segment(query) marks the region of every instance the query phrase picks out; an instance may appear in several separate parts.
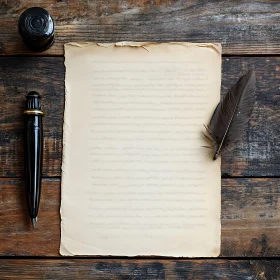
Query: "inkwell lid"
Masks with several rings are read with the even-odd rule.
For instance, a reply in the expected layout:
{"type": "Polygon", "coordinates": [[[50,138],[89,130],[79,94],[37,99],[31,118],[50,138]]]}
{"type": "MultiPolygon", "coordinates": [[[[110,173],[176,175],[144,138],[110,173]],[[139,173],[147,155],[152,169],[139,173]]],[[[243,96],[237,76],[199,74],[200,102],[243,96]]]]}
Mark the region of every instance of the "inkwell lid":
{"type": "Polygon", "coordinates": [[[30,110],[34,109],[37,110],[41,110],[41,106],[40,101],[41,97],[39,93],[35,91],[32,91],[28,93],[26,97],[27,101],[26,106],[26,110],[30,110]]]}
{"type": "Polygon", "coordinates": [[[42,110],[41,111],[41,106],[40,101],[41,97],[38,92],[34,91],[30,91],[26,97],[27,101],[26,100],[26,105],[25,109],[23,113],[26,115],[42,115],[44,114],[42,110]]]}
{"type": "Polygon", "coordinates": [[[44,9],[39,7],[33,7],[24,11],[19,18],[18,23],[18,31],[27,47],[35,51],[43,51],[49,48],[53,44],[54,40],[54,23],[52,18],[48,12],[44,9]]]}

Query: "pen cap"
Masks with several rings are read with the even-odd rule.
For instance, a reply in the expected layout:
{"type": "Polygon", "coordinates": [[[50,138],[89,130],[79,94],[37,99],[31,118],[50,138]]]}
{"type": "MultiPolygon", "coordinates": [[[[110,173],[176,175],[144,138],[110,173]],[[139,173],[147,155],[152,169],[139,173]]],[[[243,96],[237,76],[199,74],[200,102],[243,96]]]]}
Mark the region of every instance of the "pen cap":
{"type": "Polygon", "coordinates": [[[39,7],[33,7],[24,11],[19,18],[18,23],[18,31],[27,47],[35,51],[43,51],[49,48],[53,44],[54,40],[54,23],[52,18],[48,12],[44,9],[39,7]]]}
{"type": "Polygon", "coordinates": [[[41,106],[40,101],[41,97],[38,92],[34,91],[30,91],[26,97],[27,101],[26,104],[26,108],[24,109],[29,110],[41,110],[41,106]]]}

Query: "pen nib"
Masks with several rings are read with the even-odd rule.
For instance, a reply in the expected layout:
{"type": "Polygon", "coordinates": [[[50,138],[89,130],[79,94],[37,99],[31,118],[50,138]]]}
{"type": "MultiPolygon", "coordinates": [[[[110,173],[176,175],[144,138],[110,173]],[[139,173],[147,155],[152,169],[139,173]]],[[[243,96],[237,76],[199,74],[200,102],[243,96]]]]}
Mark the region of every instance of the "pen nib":
{"type": "Polygon", "coordinates": [[[33,228],[34,229],[37,222],[37,218],[31,218],[31,220],[33,228]]]}

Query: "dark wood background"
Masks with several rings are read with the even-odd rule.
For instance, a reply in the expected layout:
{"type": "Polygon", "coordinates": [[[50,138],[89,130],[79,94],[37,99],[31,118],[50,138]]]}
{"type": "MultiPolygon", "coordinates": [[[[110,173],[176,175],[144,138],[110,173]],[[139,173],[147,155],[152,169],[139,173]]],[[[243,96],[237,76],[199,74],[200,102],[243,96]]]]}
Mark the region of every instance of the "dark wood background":
{"type": "Polygon", "coordinates": [[[56,0],[0,0],[0,279],[206,279],[280,279],[280,127],[279,123],[280,111],[280,1],[252,1],[116,0],[56,0]],[[238,147],[222,158],[222,245],[220,259],[135,258],[61,258],[58,253],[60,238],[60,220],[59,216],[63,110],[64,106],[64,71],[63,44],[72,41],[86,41],[113,42],[122,40],[157,41],[221,42],[223,47],[222,95],[248,68],[255,68],[257,79],[257,103],[247,130],[245,141],[238,147]],[[33,231],[27,215],[23,179],[22,114],[25,96],[29,90],[37,90],[43,95],[45,138],[43,187],[38,226],[33,231]],[[52,48],[42,53],[31,52],[23,44],[17,32],[17,19],[26,8],[37,6],[46,8],[54,18],[56,26],[56,41],[52,48]]]}

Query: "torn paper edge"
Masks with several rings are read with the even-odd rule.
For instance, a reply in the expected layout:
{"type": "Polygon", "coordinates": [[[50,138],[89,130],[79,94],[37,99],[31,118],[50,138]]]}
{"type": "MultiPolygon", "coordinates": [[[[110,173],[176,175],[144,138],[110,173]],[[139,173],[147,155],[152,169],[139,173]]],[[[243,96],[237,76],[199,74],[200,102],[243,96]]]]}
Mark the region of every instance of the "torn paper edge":
{"type": "Polygon", "coordinates": [[[148,47],[152,45],[154,46],[168,44],[175,44],[187,47],[196,47],[196,46],[204,48],[209,48],[216,52],[220,56],[222,52],[222,48],[221,43],[202,43],[182,42],[165,42],[161,43],[153,42],[144,42],[124,41],[119,41],[121,42],[109,43],[88,42],[71,42],[64,44],[65,49],[68,46],[80,47],[80,48],[93,46],[93,45],[107,48],[112,46],[119,47],[141,47],[147,50],[149,52],[148,47]]]}

